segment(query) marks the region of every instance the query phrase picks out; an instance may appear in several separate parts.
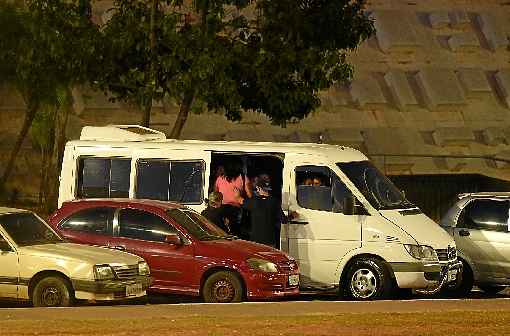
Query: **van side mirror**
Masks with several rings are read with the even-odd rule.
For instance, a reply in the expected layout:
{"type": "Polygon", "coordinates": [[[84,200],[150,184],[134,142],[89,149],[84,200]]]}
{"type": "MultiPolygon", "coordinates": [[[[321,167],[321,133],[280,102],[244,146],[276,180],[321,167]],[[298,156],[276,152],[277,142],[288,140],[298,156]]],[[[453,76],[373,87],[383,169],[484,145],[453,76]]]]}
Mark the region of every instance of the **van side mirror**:
{"type": "Polygon", "coordinates": [[[369,215],[368,211],[366,209],[363,205],[359,203],[357,199],[354,195],[350,194],[344,198],[344,203],[343,214],[348,215],[369,215]]]}
{"type": "Polygon", "coordinates": [[[0,239],[0,252],[12,252],[12,248],[11,247],[8,243],[8,242],[1,238],[0,239]]]}
{"type": "Polygon", "coordinates": [[[181,238],[178,234],[168,234],[165,238],[165,242],[169,244],[176,245],[183,245],[183,242],[181,238]]]}
{"type": "Polygon", "coordinates": [[[346,215],[355,215],[356,213],[356,198],[351,194],[352,195],[347,195],[344,199],[343,209],[343,213],[346,215]]]}

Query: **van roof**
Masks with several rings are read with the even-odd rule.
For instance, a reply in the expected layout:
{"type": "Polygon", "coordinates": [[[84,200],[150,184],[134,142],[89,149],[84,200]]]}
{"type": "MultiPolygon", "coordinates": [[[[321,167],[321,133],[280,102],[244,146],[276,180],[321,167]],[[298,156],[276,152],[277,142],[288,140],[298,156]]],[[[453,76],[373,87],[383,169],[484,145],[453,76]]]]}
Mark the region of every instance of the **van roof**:
{"type": "Polygon", "coordinates": [[[138,205],[149,206],[166,209],[185,208],[185,206],[179,203],[165,201],[145,199],[139,199],[117,198],[92,198],[90,199],[77,199],[64,202],[67,206],[72,206],[72,204],[79,204],[102,205],[108,205],[106,204],[115,205],[138,205]]]}
{"type": "Polygon", "coordinates": [[[175,147],[180,150],[199,150],[223,152],[242,152],[273,153],[289,153],[323,155],[327,157],[332,157],[341,153],[342,157],[340,161],[346,162],[355,161],[363,161],[368,159],[364,154],[355,149],[347,147],[336,145],[312,143],[290,143],[268,142],[230,141],[174,140],[176,139],[167,139],[161,132],[138,126],[128,125],[111,125],[103,127],[97,127],[87,126],[82,129],[82,134],[79,140],[71,141],[66,145],[71,146],[82,146],[87,147],[100,146],[103,148],[106,146],[117,149],[127,148],[132,149],[168,149],[169,146],[175,147]],[[147,136],[138,134],[148,132],[147,136]]]}

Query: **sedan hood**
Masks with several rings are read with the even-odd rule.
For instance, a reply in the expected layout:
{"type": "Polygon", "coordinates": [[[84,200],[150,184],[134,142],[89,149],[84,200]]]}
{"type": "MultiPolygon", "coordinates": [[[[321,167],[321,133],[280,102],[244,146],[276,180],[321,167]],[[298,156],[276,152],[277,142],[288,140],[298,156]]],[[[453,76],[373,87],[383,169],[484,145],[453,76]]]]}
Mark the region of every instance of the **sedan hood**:
{"type": "Polygon", "coordinates": [[[56,258],[66,260],[85,262],[92,265],[97,264],[109,264],[113,266],[118,265],[132,265],[144,260],[137,256],[116,250],[100,247],[68,243],[58,243],[56,244],[50,244],[27,246],[19,248],[20,254],[27,256],[31,256],[47,258],[56,258]]]}
{"type": "Polygon", "coordinates": [[[451,236],[441,227],[431,219],[422,213],[418,213],[414,211],[404,210],[380,210],[382,215],[411,236],[421,245],[428,245],[435,249],[445,249],[449,246],[455,246],[455,243],[451,236]]]}
{"type": "Polygon", "coordinates": [[[243,261],[251,257],[257,257],[271,261],[276,263],[289,261],[293,259],[283,252],[269,246],[239,239],[233,240],[225,240],[206,241],[202,241],[202,245],[203,253],[208,256],[215,256],[221,258],[228,257],[233,260],[239,260],[243,261]]]}

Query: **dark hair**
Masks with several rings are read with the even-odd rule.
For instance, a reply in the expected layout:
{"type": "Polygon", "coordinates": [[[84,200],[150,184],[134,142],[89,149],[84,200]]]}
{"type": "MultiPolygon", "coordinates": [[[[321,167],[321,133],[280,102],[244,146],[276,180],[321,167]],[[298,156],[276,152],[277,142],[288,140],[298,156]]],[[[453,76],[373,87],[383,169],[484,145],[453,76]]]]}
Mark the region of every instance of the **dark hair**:
{"type": "Polygon", "coordinates": [[[242,168],[240,163],[238,162],[229,162],[225,167],[225,176],[227,181],[230,182],[240,176],[242,172],[242,168]]]}

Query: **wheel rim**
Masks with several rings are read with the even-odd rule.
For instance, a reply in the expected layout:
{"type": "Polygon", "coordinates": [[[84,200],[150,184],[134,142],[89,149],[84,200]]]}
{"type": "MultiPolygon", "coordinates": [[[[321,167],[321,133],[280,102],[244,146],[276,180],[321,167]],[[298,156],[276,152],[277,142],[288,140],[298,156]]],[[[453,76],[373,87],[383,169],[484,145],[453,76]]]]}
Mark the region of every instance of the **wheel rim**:
{"type": "Polygon", "coordinates": [[[228,281],[226,279],[222,279],[218,281],[217,281],[212,288],[212,293],[217,302],[231,302],[233,299],[235,295],[235,289],[233,285],[228,281]]]}
{"type": "Polygon", "coordinates": [[[369,269],[363,268],[365,269],[358,269],[353,275],[351,279],[350,288],[352,293],[354,297],[361,298],[369,298],[375,294],[377,290],[377,278],[373,271],[369,269]]]}
{"type": "Polygon", "coordinates": [[[41,300],[44,306],[58,306],[61,302],[61,295],[59,291],[56,287],[49,287],[45,288],[41,295],[41,300]]]}

